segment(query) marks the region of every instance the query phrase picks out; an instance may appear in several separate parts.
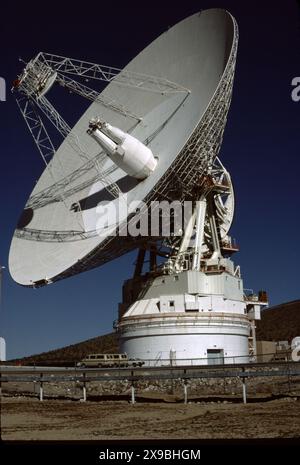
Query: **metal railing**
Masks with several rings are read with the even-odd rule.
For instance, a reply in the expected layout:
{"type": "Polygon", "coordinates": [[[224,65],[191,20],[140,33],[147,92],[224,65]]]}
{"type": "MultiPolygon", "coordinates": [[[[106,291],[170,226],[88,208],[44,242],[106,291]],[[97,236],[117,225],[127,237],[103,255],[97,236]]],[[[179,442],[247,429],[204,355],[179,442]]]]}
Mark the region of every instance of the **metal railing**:
{"type": "Polygon", "coordinates": [[[113,381],[118,384],[124,382],[130,385],[131,391],[131,402],[135,403],[135,391],[138,382],[146,383],[154,380],[165,381],[171,380],[176,381],[183,387],[184,393],[184,402],[187,402],[187,385],[193,380],[197,380],[213,378],[223,380],[226,378],[235,378],[241,382],[243,402],[247,403],[247,388],[246,384],[248,379],[263,377],[286,377],[290,386],[291,378],[296,376],[300,377],[300,366],[299,362],[285,361],[284,362],[262,363],[251,364],[247,363],[215,365],[181,366],[171,366],[128,368],[87,368],[71,367],[67,368],[51,367],[24,367],[6,366],[2,365],[0,369],[0,387],[10,382],[17,383],[34,383],[34,393],[37,383],[39,386],[39,398],[42,402],[44,398],[44,387],[45,383],[54,383],[61,382],[74,383],[82,388],[82,400],[87,401],[87,384],[91,382],[102,382],[113,381]]]}

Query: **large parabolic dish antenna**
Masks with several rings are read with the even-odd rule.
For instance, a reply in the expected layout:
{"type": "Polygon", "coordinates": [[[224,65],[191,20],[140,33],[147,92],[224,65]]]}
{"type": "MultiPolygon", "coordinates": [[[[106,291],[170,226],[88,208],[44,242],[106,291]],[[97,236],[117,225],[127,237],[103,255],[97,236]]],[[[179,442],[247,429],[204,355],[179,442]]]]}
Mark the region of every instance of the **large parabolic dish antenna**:
{"type": "MultiPolygon", "coordinates": [[[[196,14],[182,21],[165,32],[147,47],[122,70],[118,70],[45,53],[41,53],[27,65],[16,85],[21,110],[25,119],[29,112],[28,101],[47,115],[66,137],[57,151],[48,143],[49,152],[53,155],[36,185],[26,205],[15,232],[10,249],[9,266],[13,279],[20,284],[27,286],[43,285],[101,265],[139,246],[145,238],[123,237],[113,234],[117,229],[121,230],[135,211],[130,208],[134,200],[149,203],[154,200],[183,200],[192,196],[193,189],[197,188],[206,169],[215,163],[220,147],[231,98],[237,47],[238,33],[235,19],[226,10],[210,9],[196,14]],[[87,132],[91,119],[98,117],[134,137],[150,148],[157,162],[155,170],[145,179],[136,179],[117,166],[101,149],[98,143],[87,132]],[[74,76],[101,79],[109,83],[100,95],[88,95],[93,102],[71,130],[56,113],[46,96],[57,83],[87,96],[87,88],[76,84],[74,76]],[[99,230],[97,207],[102,200],[122,205],[118,223],[114,222],[99,230]]],[[[41,136],[36,135],[31,127],[32,132],[42,151],[41,136]]],[[[225,235],[232,221],[227,218],[225,235]]]]}

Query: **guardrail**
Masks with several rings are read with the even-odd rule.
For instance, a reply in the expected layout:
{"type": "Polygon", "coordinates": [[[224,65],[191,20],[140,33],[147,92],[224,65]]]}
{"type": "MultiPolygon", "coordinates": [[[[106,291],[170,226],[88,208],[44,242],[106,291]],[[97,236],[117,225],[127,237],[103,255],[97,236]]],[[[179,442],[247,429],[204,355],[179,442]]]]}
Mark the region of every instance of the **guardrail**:
{"type": "Polygon", "coordinates": [[[75,367],[69,368],[51,367],[24,367],[2,366],[0,369],[0,387],[2,383],[13,382],[31,382],[39,384],[39,398],[42,402],[44,395],[43,387],[44,383],[59,382],[72,382],[79,383],[82,388],[82,400],[87,401],[87,392],[86,387],[87,383],[97,381],[97,382],[114,381],[118,382],[127,381],[131,383],[131,402],[135,404],[135,383],[139,381],[162,380],[180,380],[183,386],[184,402],[187,403],[187,385],[189,380],[205,378],[238,378],[242,384],[243,403],[247,403],[247,398],[246,379],[256,377],[280,377],[285,376],[289,379],[293,376],[300,376],[300,362],[287,361],[283,362],[247,364],[237,364],[185,366],[172,366],[129,368],[83,368],[75,367]]]}

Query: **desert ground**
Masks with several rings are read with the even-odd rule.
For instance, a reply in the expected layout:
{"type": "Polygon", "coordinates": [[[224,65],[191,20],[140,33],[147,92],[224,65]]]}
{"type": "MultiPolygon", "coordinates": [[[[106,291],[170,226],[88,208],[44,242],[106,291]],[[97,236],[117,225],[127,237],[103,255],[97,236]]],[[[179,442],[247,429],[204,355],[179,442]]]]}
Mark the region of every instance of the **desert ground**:
{"type": "Polygon", "coordinates": [[[246,403],[226,401],[191,401],[187,404],[177,402],[147,401],[138,402],[133,405],[126,400],[89,401],[48,399],[41,402],[37,399],[19,395],[17,396],[3,396],[1,402],[1,439],[5,441],[20,440],[30,441],[35,440],[106,440],[171,439],[239,439],[268,438],[300,438],[300,400],[296,397],[288,397],[280,399],[246,403]]]}

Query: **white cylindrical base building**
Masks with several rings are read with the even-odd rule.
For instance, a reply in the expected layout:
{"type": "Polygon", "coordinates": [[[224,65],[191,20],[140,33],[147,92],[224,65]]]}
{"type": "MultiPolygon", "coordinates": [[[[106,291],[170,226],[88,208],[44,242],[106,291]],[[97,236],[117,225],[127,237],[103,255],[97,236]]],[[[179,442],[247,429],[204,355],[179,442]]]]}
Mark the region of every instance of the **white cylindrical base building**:
{"type": "Polygon", "coordinates": [[[121,351],[127,353],[131,357],[149,360],[149,365],[165,365],[174,364],[178,365],[240,363],[247,363],[249,358],[248,338],[249,334],[249,321],[246,316],[212,312],[202,312],[195,315],[184,313],[157,315],[148,315],[123,318],[120,324],[121,335],[121,351]]]}
{"type": "Polygon", "coordinates": [[[210,273],[189,270],[178,274],[158,276],[154,279],[141,278],[138,282],[135,278],[126,282],[123,289],[124,307],[120,306],[120,316],[118,324],[121,352],[125,352],[131,357],[138,358],[149,361],[150,365],[165,365],[175,364],[180,365],[203,364],[243,363],[249,362],[249,344],[250,324],[243,293],[243,283],[240,277],[232,273],[232,263],[227,259],[227,268],[223,267],[210,273]],[[128,305],[130,299],[137,292],[137,299],[133,299],[133,303],[128,305]]]}

